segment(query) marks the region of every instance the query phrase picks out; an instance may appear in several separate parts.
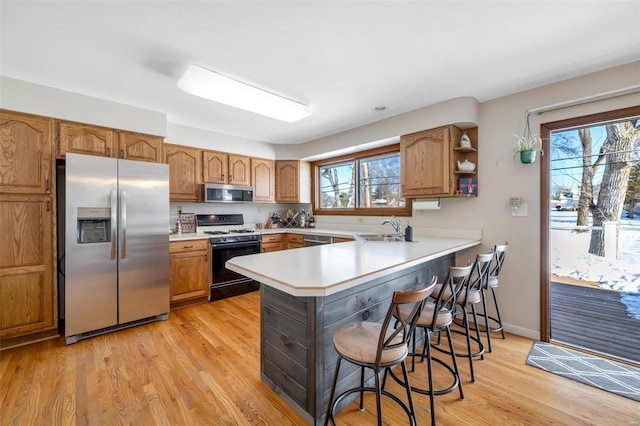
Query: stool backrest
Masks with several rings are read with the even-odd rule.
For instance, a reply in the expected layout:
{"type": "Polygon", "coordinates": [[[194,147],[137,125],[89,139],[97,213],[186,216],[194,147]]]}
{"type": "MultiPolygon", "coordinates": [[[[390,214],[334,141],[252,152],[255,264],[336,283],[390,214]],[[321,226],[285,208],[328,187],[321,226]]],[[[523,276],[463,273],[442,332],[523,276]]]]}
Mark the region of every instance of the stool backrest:
{"type": "Polygon", "coordinates": [[[438,323],[437,319],[440,314],[448,312],[453,312],[459,294],[462,289],[468,282],[472,269],[472,265],[461,267],[449,266],[448,274],[436,299],[431,323],[431,327],[435,330],[436,326],[438,323]]]}
{"type": "Polygon", "coordinates": [[[506,255],[507,248],[508,246],[508,242],[504,242],[506,243],[502,245],[494,245],[494,260],[495,260],[493,268],[491,270],[490,276],[494,277],[498,277],[503,266],[506,255]]]}
{"type": "Polygon", "coordinates": [[[408,345],[408,341],[416,326],[426,300],[432,293],[437,281],[437,276],[433,276],[431,282],[425,287],[413,290],[397,291],[393,293],[392,300],[384,320],[381,334],[379,338],[374,370],[379,371],[383,350],[392,349],[404,345],[408,345]],[[400,306],[408,304],[413,305],[410,316],[404,317],[400,314],[400,306]],[[395,320],[393,327],[390,328],[392,320],[395,320]]]}
{"type": "Polygon", "coordinates": [[[471,272],[466,289],[467,294],[471,291],[479,290],[487,287],[488,281],[489,280],[491,264],[494,257],[494,252],[483,254],[478,254],[474,263],[473,263],[471,272]]]}

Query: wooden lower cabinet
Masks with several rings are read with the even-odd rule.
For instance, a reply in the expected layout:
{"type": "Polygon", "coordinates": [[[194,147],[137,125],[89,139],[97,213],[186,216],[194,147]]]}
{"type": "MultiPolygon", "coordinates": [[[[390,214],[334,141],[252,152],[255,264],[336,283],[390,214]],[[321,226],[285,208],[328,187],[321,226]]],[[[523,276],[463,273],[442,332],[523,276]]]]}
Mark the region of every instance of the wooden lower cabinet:
{"type": "Polygon", "coordinates": [[[333,243],[350,242],[354,241],[354,239],[353,238],[343,237],[335,237],[334,235],[333,239],[333,243]]]}
{"type": "Polygon", "coordinates": [[[0,340],[10,339],[47,331],[57,332],[57,297],[54,277],[55,273],[53,224],[55,207],[51,196],[23,195],[0,195],[0,277],[0,340]]]}
{"type": "Polygon", "coordinates": [[[207,238],[206,240],[198,240],[176,241],[170,243],[170,298],[171,308],[175,308],[205,301],[208,299],[210,288],[210,275],[211,265],[210,255],[211,249],[210,242],[207,238]]]}
{"type": "Polygon", "coordinates": [[[304,235],[300,234],[287,233],[286,235],[287,245],[287,249],[302,248],[304,247],[304,235]]]}
{"type": "Polygon", "coordinates": [[[284,234],[266,234],[261,236],[261,253],[265,253],[275,251],[279,251],[285,249],[284,242],[284,234]]]}

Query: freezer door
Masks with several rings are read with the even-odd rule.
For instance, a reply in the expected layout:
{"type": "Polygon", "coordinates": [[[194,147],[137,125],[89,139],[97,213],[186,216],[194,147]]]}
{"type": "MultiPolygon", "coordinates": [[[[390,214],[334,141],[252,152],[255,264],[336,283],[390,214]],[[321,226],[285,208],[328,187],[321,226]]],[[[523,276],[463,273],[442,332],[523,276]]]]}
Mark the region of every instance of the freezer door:
{"type": "Polygon", "coordinates": [[[90,156],[68,153],[66,157],[66,174],[65,189],[66,193],[65,214],[65,227],[65,336],[70,336],[115,325],[118,323],[117,303],[117,259],[116,255],[117,203],[117,159],[90,156]],[[90,230],[95,237],[85,236],[90,230]],[[104,239],[97,235],[107,235],[104,239]],[[108,226],[108,233],[103,227],[108,226]]]}
{"type": "Polygon", "coordinates": [[[169,312],[169,232],[169,165],[126,160],[118,160],[119,178],[119,188],[118,195],[120,206],[118,253],[119,271],[119,322],[124,323],[169,312]]]}

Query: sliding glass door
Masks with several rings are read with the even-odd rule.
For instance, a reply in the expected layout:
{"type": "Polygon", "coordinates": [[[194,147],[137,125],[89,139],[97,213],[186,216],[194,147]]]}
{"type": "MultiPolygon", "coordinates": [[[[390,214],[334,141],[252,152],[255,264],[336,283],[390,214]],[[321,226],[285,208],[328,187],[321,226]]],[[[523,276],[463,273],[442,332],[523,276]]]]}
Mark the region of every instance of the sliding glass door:
{"type": "Polygon", "coordinates": [[[636,108],[545,124],[542,128],[543,136],[551,143],[543,167],[543,268],[545,272],[542,285],[543,327],[543,340],[561,343],[640,364],[640,238],[640,109],[636,108]]]}

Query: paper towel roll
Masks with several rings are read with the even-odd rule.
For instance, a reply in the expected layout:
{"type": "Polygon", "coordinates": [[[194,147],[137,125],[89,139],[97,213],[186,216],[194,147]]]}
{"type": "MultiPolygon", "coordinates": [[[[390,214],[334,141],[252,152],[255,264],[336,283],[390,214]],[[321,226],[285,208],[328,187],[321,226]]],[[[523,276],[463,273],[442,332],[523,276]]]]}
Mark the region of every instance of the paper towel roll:
{"type": "Polygon", "coordinates": [[[437,199],[414,199],[413,204],[413,210],[440,210],[440,198],[437,199]]]}

